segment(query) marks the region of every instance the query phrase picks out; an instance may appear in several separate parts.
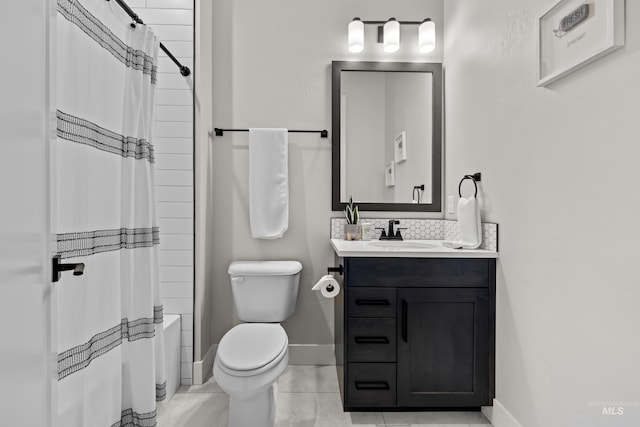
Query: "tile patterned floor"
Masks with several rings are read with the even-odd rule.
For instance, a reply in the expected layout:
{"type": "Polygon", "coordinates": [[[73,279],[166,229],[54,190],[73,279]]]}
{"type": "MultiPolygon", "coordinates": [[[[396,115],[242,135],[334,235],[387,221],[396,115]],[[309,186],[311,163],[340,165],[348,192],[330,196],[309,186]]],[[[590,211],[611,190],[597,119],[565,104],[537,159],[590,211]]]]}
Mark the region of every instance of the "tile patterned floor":
{"type": "MultiPolygon", "coordinates": [[[[335,368],[334,366],[289,366],[278,382],[277,389],[276,416],[276,427],[345,427],[349,426],[368,427],[427,427],[491,427],[489,422],[480,412],[359,412],[345,413],[342,409],[335,368]]],[[[158,409],[158,427],[227,427],[228,397],[211,378],[205,385],[182,386],[169,402],[162,402],[158,409]]]]}

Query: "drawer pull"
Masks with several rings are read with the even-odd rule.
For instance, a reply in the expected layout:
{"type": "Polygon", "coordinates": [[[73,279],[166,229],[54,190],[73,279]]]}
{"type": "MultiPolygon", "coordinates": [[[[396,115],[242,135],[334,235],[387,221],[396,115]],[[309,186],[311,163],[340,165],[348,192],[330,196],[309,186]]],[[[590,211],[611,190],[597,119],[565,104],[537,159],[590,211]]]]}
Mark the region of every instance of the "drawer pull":
{"type": "Polygon", "coordinates": [[[388,338],[383,336],[381,337],[372,336],[372,337],[361,336],[357,336],[356,338],[355,336],[355,342],[359,344],[389,344],[389,340],[388,338]]]}
{"type": "Polygon", "coordinates": [[[408,306],[407,301],[403,300],[402,303],[402,331],[401,331],[404,342],[407,342],[408,336],[408,306]]]}
{"type": "Polygon", "coordinates": [[[355,301],[356,305],[373,306],[390,306],[390,302],[387,300],[383,300],[363,299],[358,299],[355,301]]]}
{"type": "Polygon", "coordinates": [[[390,388],[386,381],[356,381],[355,386],[357,390],[389,390],[390,388]]]}

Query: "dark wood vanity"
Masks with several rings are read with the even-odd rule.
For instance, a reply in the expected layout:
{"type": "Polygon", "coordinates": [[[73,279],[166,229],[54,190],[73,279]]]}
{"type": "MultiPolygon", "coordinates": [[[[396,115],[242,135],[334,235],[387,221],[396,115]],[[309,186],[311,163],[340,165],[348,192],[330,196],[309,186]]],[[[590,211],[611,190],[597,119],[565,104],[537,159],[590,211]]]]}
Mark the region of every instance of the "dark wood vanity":
{"type": "Polygon", "coordinates": [[[343,403],[345,411],[475,408],[492,404],[494,391],[495,313],[495,258],[446,258],[336,257],[337,263],[344,265],[343,290],[335,300],[335,344],[338,375],[343,403]]]}

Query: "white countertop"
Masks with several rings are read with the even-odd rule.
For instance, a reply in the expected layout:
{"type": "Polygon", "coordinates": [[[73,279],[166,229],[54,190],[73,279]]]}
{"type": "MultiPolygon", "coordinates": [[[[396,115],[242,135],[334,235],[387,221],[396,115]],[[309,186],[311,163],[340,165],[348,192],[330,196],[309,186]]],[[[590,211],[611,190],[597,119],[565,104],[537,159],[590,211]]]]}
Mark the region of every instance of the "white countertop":
{"type": "Polygon", "coordinates": [[[453,249],[443,246],[443,240],[420,240],[386,241],[375,240],[367,241],[349,241],[341,239],[331,239],[331,244],[338,256],[343,257],[399,257],[422,258],[498,258],[498,252],[481,249],[453,249]]]}

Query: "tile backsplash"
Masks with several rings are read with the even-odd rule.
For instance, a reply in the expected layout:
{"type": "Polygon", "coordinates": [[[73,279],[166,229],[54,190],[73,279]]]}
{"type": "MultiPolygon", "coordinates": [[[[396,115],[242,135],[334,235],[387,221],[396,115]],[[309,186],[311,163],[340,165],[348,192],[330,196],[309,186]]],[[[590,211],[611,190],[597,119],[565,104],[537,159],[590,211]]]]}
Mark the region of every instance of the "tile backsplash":
{"type": "MultiPolygon", "coordinates": [[[[408,240],[443,240],[454,241],[459,239],[459,230],[457,220],[431,219],[400,219],[400,223],[397,227],[401,228],[403,237],[408,240]]],[[[498,251],[498,223],[482,223],[483,240],[480,248],[494,251],[498,251]]],[[[336,217],[330,219],[330,238],[343,238],[345,219],[336,217]]],[[[369,222],[375,227],[387,229],[389,218],[360,218],[360,222],[369,222]]],[[[375,240],[379,238],[381,230],[375,230],[373,235],[375,240]]]]}

